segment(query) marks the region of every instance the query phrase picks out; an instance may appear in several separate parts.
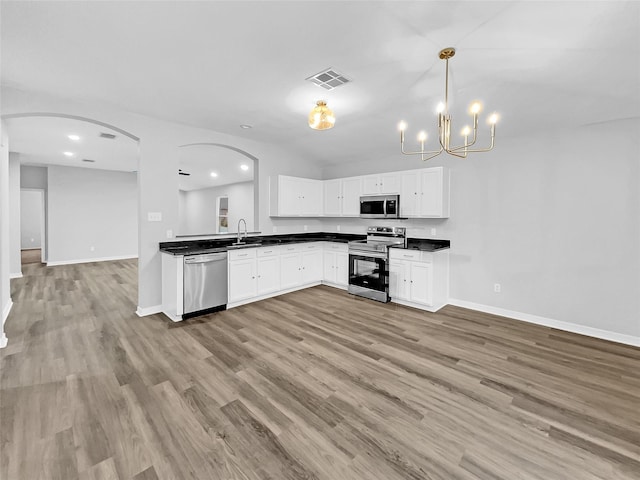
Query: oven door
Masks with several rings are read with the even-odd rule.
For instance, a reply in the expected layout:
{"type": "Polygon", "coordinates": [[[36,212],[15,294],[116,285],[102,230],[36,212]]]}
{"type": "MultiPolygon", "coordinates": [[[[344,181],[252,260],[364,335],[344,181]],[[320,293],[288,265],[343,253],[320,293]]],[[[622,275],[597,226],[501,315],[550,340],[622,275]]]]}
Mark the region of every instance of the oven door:
{"type": "Polygon", "coordinates": [[[348,291],[353,294],[373,299],[378,301],[385,302],[389,302],[388,285],[388,263],[386,254],[355,252],[349,252],[349,280],[348,291]]]}

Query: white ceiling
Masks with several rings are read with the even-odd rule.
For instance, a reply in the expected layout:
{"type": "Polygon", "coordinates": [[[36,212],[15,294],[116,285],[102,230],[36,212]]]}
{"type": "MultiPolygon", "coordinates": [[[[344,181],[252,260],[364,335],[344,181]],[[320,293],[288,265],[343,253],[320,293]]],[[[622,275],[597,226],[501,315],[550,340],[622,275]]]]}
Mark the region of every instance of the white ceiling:
{"type": "Polygon", "coordinates": [[[450,66],[455,120],[461,117],[469,101],[482,100],[487,112],[498,111],[497,147],[506,138],[637,116],[640,108],[640,5],[637,1],[462,1],[387,2],[363,1],[248,2],[244,1],[160,2],[2,2],[2,84],[24,90],[109,104],[129,111],[280,145],[298,154],[328,164],[371,158],[399,159],[397,125],[401,119],[409,122],[408,139],[423,128],[434,138],[435,122],[433,110],[444,94],[444,63],[436,57],[440,49],[453,45],[458,51],[450,66]],[[327,131],[313,131],[305,124],[308,113],[318,99],[326,99],[337,116],[336,127],[327,131]],[[354,81],[329,92],[304,79],[330,66],[354,81]],[[252,129],[242,130],[240,124],[254,125],[252,129]]]}
{"type": "Polygon", "coordinates": [[[44,116],[32,116],[6,119],[7,130],[10,137],[10,151],[19,152],[21,163],[31,165],[60,165],[64,166],[94,168],[108,170],[137,171],[138,163],[138,143],[119,132],[106,127],[84,121],[68,118],[44,116]],[[114,139],[100,138],[101,133],[116,135],[114,139]],[[79,140],[68,139],[69,134],[80,136],[79,140]],[[63,152],[70,152],[74,156],[66,156],[63,152]],[[84,158],[95,162],[83,162],[84,158]]]}

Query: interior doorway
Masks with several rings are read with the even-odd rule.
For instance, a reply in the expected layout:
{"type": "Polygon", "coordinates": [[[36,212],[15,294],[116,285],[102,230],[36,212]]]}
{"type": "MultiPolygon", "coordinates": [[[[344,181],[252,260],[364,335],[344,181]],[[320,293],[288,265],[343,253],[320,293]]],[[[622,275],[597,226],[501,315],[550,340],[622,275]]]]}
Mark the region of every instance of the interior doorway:
{"type": "Polygon", "coordinates": [[[46,256],[45,193],[43,189],[36,189],[22,188],[20,192],[20,220],[21,260],[21,264],[46,263],[46,256]]]}

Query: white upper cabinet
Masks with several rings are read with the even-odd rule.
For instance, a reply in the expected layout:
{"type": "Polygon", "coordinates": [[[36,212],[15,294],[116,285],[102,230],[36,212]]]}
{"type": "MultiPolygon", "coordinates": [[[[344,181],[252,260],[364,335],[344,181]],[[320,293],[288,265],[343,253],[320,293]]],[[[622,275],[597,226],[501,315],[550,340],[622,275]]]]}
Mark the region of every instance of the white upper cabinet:
{"type": "Polygon", "coordinates": [[[270,178],[270,216],[304,216],[308,217],[321,216],[323,207],[323,181],[317,180],[280,175],[270,178]]]}
{"type": "Polygon", "coordinates": [[[432,167],[434,168],[425,169],[420,172],[420,194],[418,216],[432,218],[448,218],[450,213],[449,210],[449,171],[442,167],[432,167]]]}
{"type": "Polygon", "coordinates": [[[282,217],[313,217],[317,216],[334,217],[359,217],[360,197],[366,195],[399,194],[400,198],[400,216],[411,218],[449,218],[449,171],[444,167],[432,167],[421,169],[393,172],[371,175],[334,179],[324,181],[279,175],[270,178],[270,215],[282,217]]]}
{"type": "Polygon", "coordinates": [[[362,193],[362,177],[353,177],[351,178],[337,179],[324,181],[324,205],[323,214],[326,216],[359,216],[359,200],[362,193]]]}
{"type": "Polygon", "coordinates": [[[399,194],[401,186],[401,178],[399,172],[394,172],[390,173],[373,175],[367,175],[362,178],[362,191],[363,195],[384,194],[399,194]]]}

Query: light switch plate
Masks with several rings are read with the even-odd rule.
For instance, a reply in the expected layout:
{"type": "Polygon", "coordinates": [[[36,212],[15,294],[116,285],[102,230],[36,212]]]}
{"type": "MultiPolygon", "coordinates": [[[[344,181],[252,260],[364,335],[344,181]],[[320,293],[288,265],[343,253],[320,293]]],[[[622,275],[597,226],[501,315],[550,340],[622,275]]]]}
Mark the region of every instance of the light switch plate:
{"type": "Polygon", "coordinates": [[[170,229],[166,231],[166,237],[169,239],[173,238],[173,231],[170,229]]]}
{"type": "Polygon", "coordinates": [[[162,216],[161,212],[148,212],[148,221],[151,222],[157,222],[162,221],[162,216]]]}

